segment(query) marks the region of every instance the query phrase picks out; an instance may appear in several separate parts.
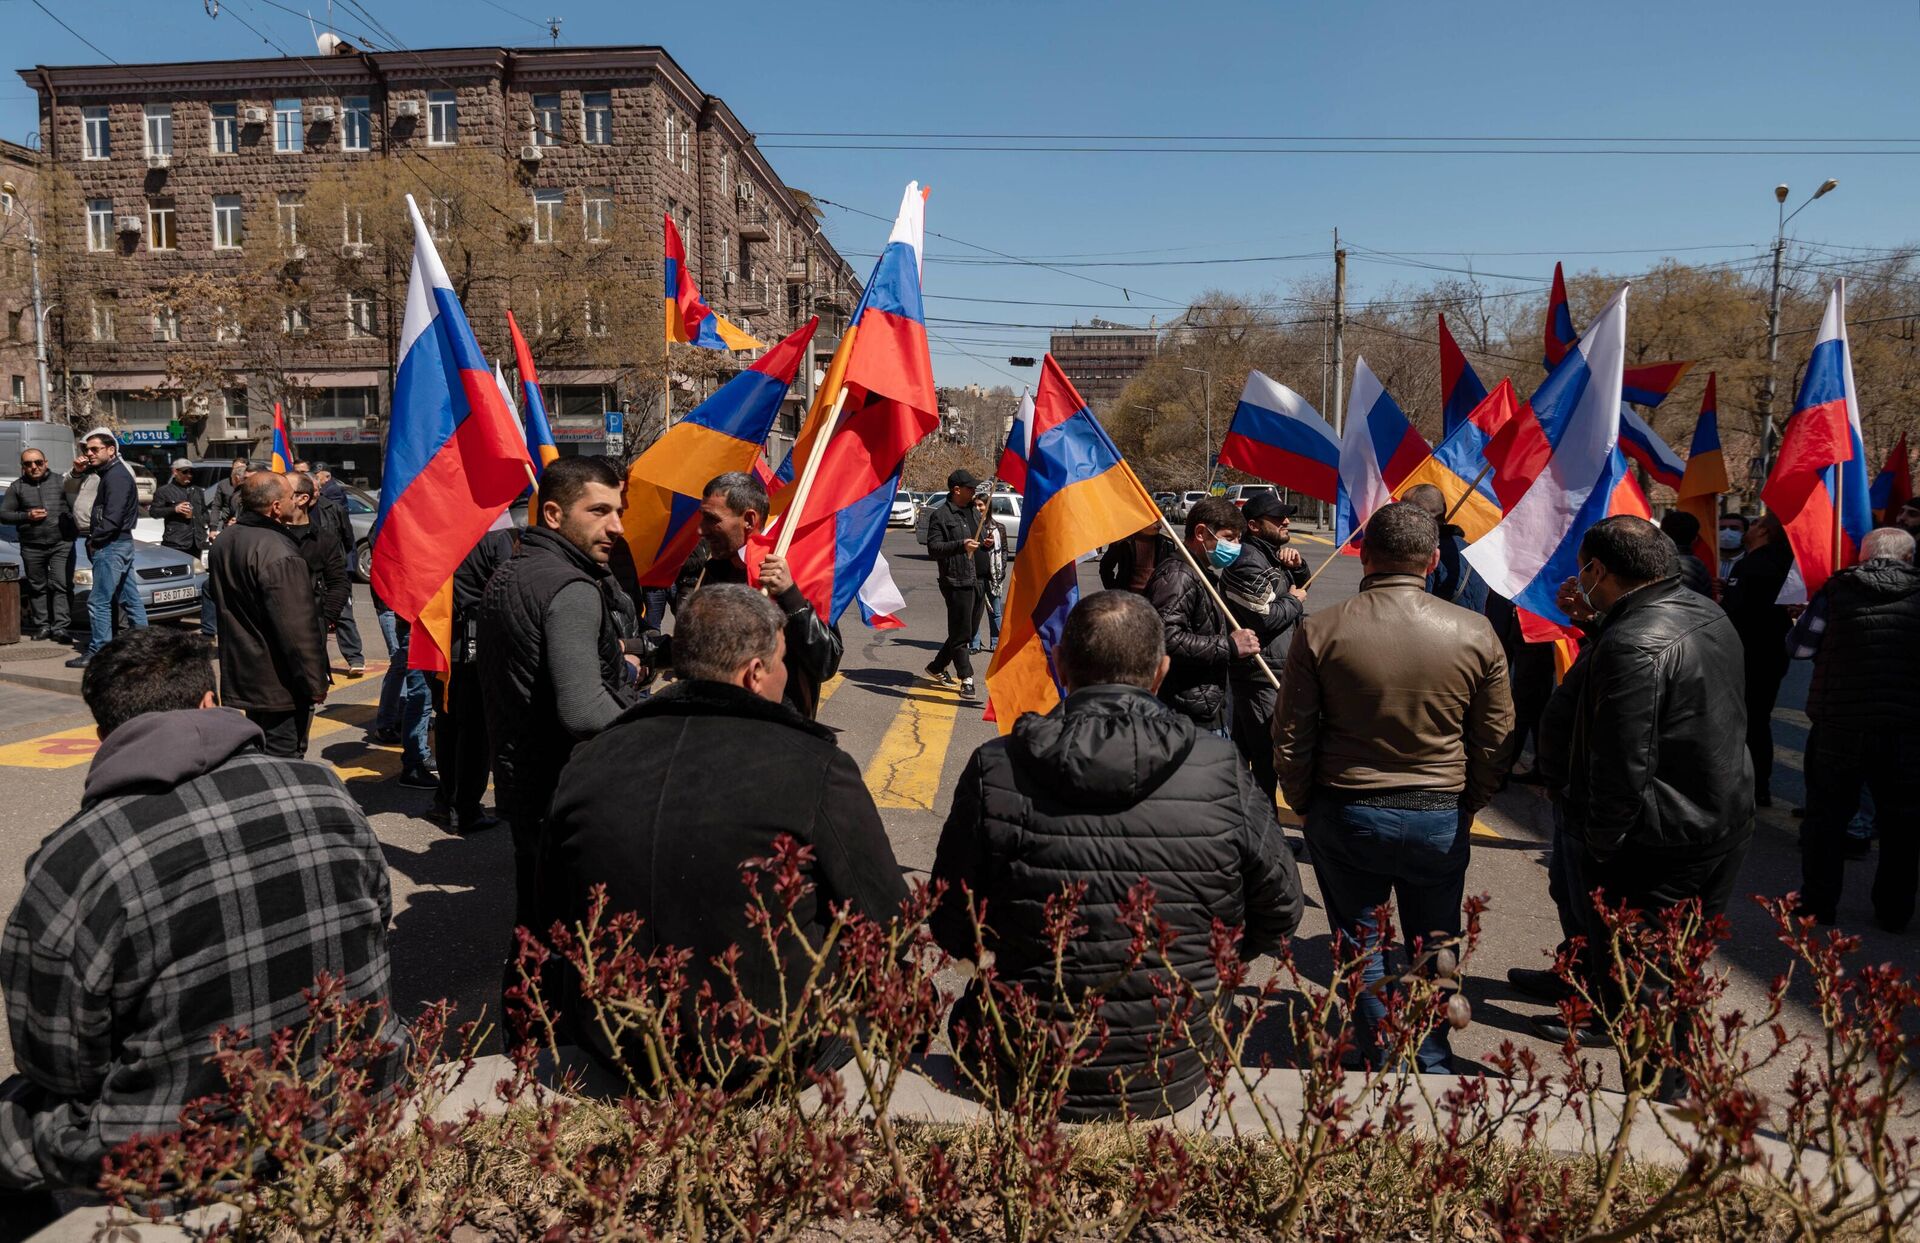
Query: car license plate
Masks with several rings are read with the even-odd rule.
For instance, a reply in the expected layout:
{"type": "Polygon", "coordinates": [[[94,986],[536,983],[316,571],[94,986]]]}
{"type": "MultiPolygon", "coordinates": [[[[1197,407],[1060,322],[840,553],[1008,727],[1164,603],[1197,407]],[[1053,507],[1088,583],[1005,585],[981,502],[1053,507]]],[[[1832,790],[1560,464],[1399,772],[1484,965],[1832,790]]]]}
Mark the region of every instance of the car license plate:
{"type": "Polygon", "coordinates": [[[191,587],[160,590],[155,592],[153,596],[153,604],[165,604],[192,600],[198,598],[198,589],[191,587]]]}

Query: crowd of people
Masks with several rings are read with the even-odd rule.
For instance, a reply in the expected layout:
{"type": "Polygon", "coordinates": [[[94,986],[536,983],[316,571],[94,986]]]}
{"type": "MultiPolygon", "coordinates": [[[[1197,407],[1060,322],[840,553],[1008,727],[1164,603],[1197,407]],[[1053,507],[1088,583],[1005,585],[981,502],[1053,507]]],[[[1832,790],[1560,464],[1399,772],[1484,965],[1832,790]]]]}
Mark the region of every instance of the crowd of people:
{"type": "MultiPolygon", "coordinates": [[[[1239,928],[1244,958],[1276,950],[1302,923],[1303,884],[1277,817],[1280,798],[1297,814],[1332,932],[1366,959],[1354,1019],[1363,1061],[1383,1065],[1385,992],[1399,985],[1379,913],[1392,904],[1412,970],[1449,975],[1474,824],[1528,746],[1555,825],[1547,881],[1567,942],[1605,942],[1594,890],[1653,915],[1687,901],[1724,911],[1770,790],[1757,748],[1788,660],[1812,660],[1803,904],[1815,919],[1836,919],[1850,825],[1865,787],[1882,831],[1873,907],[1883,927],[1904,929],[1914,906],[1920,619],[1911,504],[1794,618],[1776,602],[1792,558],[1775,519],[1723,520],[1724,580],[1691,574],[1682,557],[1697,532],[1611,517],[1587,530],[1559,602],[1585,636],[1572,667],[1540,688],[1511,611],[1471,570],[1439,496],[1414,489],[1366,523],[1358,594],[1309,612],[1309,569],[1291,542],[1292,507],[1275,496],[1196,502],[1176,543],[1155,527],[1111,547],[1053,645],[1064,701],[976,749],[961,772],[935,853],[933,936],[957,960],[992,953],[1000,981],[1032,991],[1044,1018],[1058,988],[1104,987],[1106,1037],[1068,1083],[1066,1117],[1154,1116],[1180,1109],[1204,1089],[1206,1049],[1162,1028],[1162,995],[1174,970],[1206,1000],[1218,985],[1207,943],[1214,921],[1239,928]],[[1127,894],[1144,878],[1175,935],[1174,960],[1125,968],[1127,894]],[[1044,932],[1048,899],[1079,882],[1084,924],[1057,965],[1044,932]]],[[[0,951],[17,1074],[0,1087],[0,1196],[89,1184],[114,1144],[169,1125],[184,1101],[218,1090],[206,1042],[223,1025],[265,1034],[298,1020],[315,974],[338,974],[352,997],[387,995],[388,879],[377,840],[336,776],[304,759],[313,712],[329,695],[328,632],[352,661],[341,540],[321,479],[238,463],[207,502],[181,477],[154,497],[173,541],[208,541],[218,682],[203,639],[183,630],[103,627],[87,657],[82,692],[103,739],[76,813],[36,851],[0,951]]],[[[885,920],[907,892],[879,812],[853,760],[814,718],[844,652],[839,630],[813,610],[779,555],[758,556],[770,500],[753,475],[721,474],[704,489],[698,549],[662,601],[634,582],[622,535],[623,477],[609,460],[582,455],[547,465],[527,526],[489,533],[454,577],[451,672],[434,680],[406,668],[407,624],[380,610],[392,655],[374,731],[404,748],[402,779],[436,791],[430,815],[461,834],[498,824],[481,805],[489,780],[512,839],[515,923],[536,930],[585,917],[595,885],[640,921],[641,948],[690,949],[688,1003],[706,985],[768,1001],[800,964],[768,955],[736,900],[741,866],[785,834],[812,848],[798,925],[819,937],[838,909],[885,920]]],[[[1007,567],[973,475],[961,471],[928,526],[948,628],[926,677],[972,696],[972,651],[1007,567]]],[[[0,520],[36,523],[65,512],[40,460],[0,505],[0,520]]],[[[108,435],[86,455],[105,462],[88,533],[118,543],[125,506],[108,435]]],[[[619,1056],[562,972],[552,980],[563,1031],[603,1060],[619,1056]]],[[[1571,988],[1561,973],[1519,967],[1512,987],[1551,1002],[1571,988]]],[[[1456,1069],[1444,1023],[1413,1056],[1422,1072],[1456,1069]]],[[[1554,1010],[1535,1026],[1558,1041],[1598,1041],[1554,1010]]],[[[1574,968],[1612,1005],[1611,976],[1591,954],[1574,968]]],[[[977,1025],[980,997],[963,989],[950,1022],[977,1025]]],[[[806,1054],[822,1070],[848,1056],[829,1041],[806,1054]]]]}

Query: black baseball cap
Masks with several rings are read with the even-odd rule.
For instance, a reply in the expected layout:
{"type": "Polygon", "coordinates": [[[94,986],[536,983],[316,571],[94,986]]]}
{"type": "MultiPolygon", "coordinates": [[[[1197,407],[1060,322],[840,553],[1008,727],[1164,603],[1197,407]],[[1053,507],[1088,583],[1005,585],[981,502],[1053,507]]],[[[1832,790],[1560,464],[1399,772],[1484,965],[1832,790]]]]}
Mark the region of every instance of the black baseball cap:
{"type": "Polygon", "coordinates": [[[1248,500],[1242,511],[1243,517],[1248,520],[1261,518],[1270,519],[1289,519],[1298,512],[1297,507],[1280,500],[1277,494],[1269,492],[1261,492],[1248,500]]]}
{"type": "Polygon", "coordinates": [[[960,468],[951,472],[947,481],[949,488],[977,488],[981,480],[965,468],[960,468]]]}

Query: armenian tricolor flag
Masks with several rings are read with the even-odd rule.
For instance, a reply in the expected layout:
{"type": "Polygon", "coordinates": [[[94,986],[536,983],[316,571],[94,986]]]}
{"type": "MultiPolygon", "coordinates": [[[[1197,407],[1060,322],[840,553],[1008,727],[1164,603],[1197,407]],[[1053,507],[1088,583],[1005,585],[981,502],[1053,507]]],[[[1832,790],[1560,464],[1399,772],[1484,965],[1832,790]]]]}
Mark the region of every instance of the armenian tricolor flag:
{"type": "Polygon", "coordinates": [[[1717,428],[1717,373],[1710,371],[1681,482],[1677,489],[1677,508],[1692,515],[1699,521],[1701,530],[1693,551],[1708,567],[1715,578],[1719,577],[1718,529],[1720,498],[1730,487],[1717,428]]]}
{"type": "Polygon", "coordinates": [[[1061,701],[1063,689],[1052,654],[1078,597],[1078,563],[1087,553],[1161,521],[1159,509],[1052,356],[1046,355],[1034,403],[1034,421],[1017,557],[1013,563],[999,645],[986,676],[990,716],[1005,734],[1024,712],[1048,712],[1061,701]]]}
{"type": "Polygon", "coordinates": [[[1911,472],[1906,432],[1903,431],[1887,457],[1885,465],[1870,486],[1870,503],[1876,523],[1889,523],[1913,496],[1911,472]]]}
{"type": "Polygon", "coordinates": [[[1443,439],[1456,431],[1487,396],[1487,390],[1456,343],[1446,323],[1445,317],[1442,313],[1438,318],[1438,328],[1443,416],[1443,439]]]}
{"type": "Polygon", "coordinates": [[[501,513],[525,487],[531,467],[518,423],[508,409],[452,287],[426,225],[410,195],[405,198],[416,241],[400,341],[372,568],[373,590],[414,628],[408,663],[415,668],[446,670],[451,638],[453,573],[501,513]]]}
{"type": "MultiPolygon", "coordinates": [[[[1623,401],[1654,408],[1661,404],[1691,367],[1691,360],[1623,367],[1623,401]]],[[[1545,328],[1544,365],[1550,370],[1560,362],[1579,335],[1572,322],[1561,263],[1556,262],[1545,328]]]]}
{"type": "Polygon", "coordinates": [[[1482,537],[1499,522],[1504,509],[1495,488],[1487,454],[1490,442],[1521,406],[1510,380],[1504,378],[1434,450],[1431,456],[1411,470],[1395,493],[1402,497],[1407,489],[1423,482],[1439,488],[1446,500],[1452,524],[1460,527],[1469,543],[1482,537]]]}
{"type": "Polygon", "coordinates": [[[544,471],[544,467],[558,457],[559,453],[552,434],[532,354],[511,310],[507,316],[521,390],[524,413],[524,437],[536,478],[544,471]]]}
{"type": "Polygon", "coordinates": [[[290,472],[295,461],[290,437],[280,402],[276,401],[273,408],[272,439],[270,458],[270,467],[273,472],[285,474],[290,472]]]}
{"type": "Polygon", "coordinates": [[[689,344],[704,348],[732,351],[763,348],[763,343],[716,314],[704,301],[688,267],[683,242],[670,214],[664,217],[665,320],[667,342],[689,344]]]}
{"type": "Polygon", "coordinates": [[[699,538],[698,512],[706,484],[720,474],[754,470],[764,442],[787,395],[818,321],[814,318],[720,388],[715,394],[667,429],[630,467],[623,530],[642,586],[669,586],[699,538]]]}

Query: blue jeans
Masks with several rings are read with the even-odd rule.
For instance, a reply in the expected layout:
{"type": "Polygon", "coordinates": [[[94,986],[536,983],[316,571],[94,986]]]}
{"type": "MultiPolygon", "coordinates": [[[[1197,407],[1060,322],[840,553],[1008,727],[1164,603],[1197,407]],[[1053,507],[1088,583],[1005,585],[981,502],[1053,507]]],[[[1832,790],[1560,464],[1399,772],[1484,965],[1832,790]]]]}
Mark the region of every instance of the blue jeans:
{"type": "MultiPolygon", "coordinates": [[[[1340,803],[1321,789],[1310,804],[1303,827],[1333,930],[1369,951],[1362,978],[1371,985],[1386,977],[1386,947],[1381,944],[1377,909],[1395,900],[1402,934],[1411,954],[1414,942],[1459,936],[1472,818],[1456,809],[1408,810],[1340,803]]],[[[1367,991],[1356,1004],[1356,1033],[1361,1053],[1370,1067],[1382,1067],[1386,1054],[1377,1048],[1376,1031],[1388,1008],[1381,996],[1367,991]]],[[[1452,1070],[1448,1028],[1442,1023],[1424,1038],[1416,1054],[1417,1069],[1424,1073],[1446,1073],[1452,1070]]]]}
{"type": "Polygon", "coordinates": [[[383,605],[376,613],[390,656],[390,664],[384,675],[374,726],[377,732],[396,728],[402,735],[403,767],[429,767],[434,762],[429,748],[431,690],[425,672],[407,669],[410,626],[383,605]]]}
{"type": "Polygon", "coordinates": [[[117,602],[125,611],[130,627],[141,628],[149,624],[133,570],[134,545],[130,536],[113,542],[91,555],[93,581],[89,596],[89,609],[91,629],[88,654],[97,653],[113,636],[114,607],[117,602]]]}

